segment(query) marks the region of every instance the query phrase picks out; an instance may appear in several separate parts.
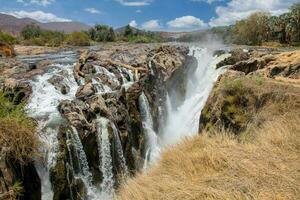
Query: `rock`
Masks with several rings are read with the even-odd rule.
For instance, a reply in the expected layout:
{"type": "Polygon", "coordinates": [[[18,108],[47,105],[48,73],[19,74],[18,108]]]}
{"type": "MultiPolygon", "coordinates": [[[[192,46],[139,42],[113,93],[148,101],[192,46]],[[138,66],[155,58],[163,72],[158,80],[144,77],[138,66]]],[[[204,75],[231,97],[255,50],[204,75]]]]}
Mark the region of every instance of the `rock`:
{"type": "Polygon", "coordinates": [[[4,83],[0,84],[0,90],[2,90],[4,92],[6,97],[7,97],[16,104],[27,101],[29,98],[32,92],[32,89],[29,83],[27,82],[23,82],[23,81],[12,78],[9,78],[4,80],[4,83]]]}
{"type": "Polygon", "coordinates": [[[0,43],[0,57],[14,57],[15,55],[15,53],[13,47],[11,45],[1,42],[0,43]]]}
{"type": "Polygon", "coordinates": [[[248,74],[257,70],[260,69],[264,68],[266,64],[265,60],[260,58],[251,58],[251,59],[244,61],[240,61],[233,65],[230,69],[243,72],[246,74],[248,74]]]}
{"type": "Polygon", "coordinates": [[[88,109],[84,103],[79,101],[73,102],[75,101],[65,100],[61,102],[58,107],[59,112],[67,119],[69,123],[77,129],[80,130],[91,130],[91,126],[89,122],[87,120],[84,114],[84,111],[88,109]]]}
{"type": "Polygon", "coordinates": [[[235,49],[230,52],[231,54],[231,56],[225,59],[216,65],[216,67],[217,69],[221,67],[229,65],[233,65],[240,61],[243,61],[249,59],[250,57],[249,53],[244,51],[245,50],[241,49],[237,48],[239,49],[235,49]]]}
{"type": "Polygon", "coordinates": [[[54,86],[56,90],[59,90],[62,94],[66,94],[70,92],[70,87],[65,83],[65,79],[64,77],[66,76],[57,75],[53,75],[50,79],[46,80],[54,86]]]}
{"type": "Polygon", "coordinates": [[[216,50],[215,52],[214,50],[213,56],[217,56],[218,57],[226,53],[226,51],[224,50],[216,50]]]}
{"type": "Polygon", "coordinates": [[[84,100],[93,95],[96,93],[96,90],[91,82],[89,83],[85,84],[87,85],[81,86],[79,87],[76,93],[76,98],[83,100],[84,100]]]}

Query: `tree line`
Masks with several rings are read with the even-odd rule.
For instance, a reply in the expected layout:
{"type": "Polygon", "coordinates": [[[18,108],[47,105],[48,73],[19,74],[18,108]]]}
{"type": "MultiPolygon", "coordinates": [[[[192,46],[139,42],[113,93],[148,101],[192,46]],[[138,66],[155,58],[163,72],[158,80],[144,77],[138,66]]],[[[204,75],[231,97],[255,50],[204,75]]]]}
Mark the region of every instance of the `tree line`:
{"type": "Polygon", "coordinates": [[[265,43],[272,42],[277,42],[281,44],[294,45],[300,45],[300,3],[295,3],[290,7],[289,12],[283,14],[278,16],[272,16],[268,13],[264,12],[258,12],[251,14],[248,18],[238,21],[234,25],[227,27],[218,27],[211,30],[214,33],[221,35],[226,42],[230,43],[252,45],[261,45],[265,43]]]}
{"type": "Polygon", "coordinates": [[[67,45],[78,46],[88,46],[98,42],[113,42],[117,41],[132,42],[140,43],[159,42],[164,41],[161,37],[155,33],[133,29],[131,26],[127,25],[122,33],[115,33],[114,28],[104,25],[96,25],[87,31],[82,31],[74,32],[67,34],[57,31],[43,30],[38,26],[34,24],[30,24],[25,26],[21,31],[19,36],[14,36],[8,33],[2,32],[0,30],[0,42],[4,42],[12,45],[15,44],[29,45],[48,46],[55,47],[67,45]]]}

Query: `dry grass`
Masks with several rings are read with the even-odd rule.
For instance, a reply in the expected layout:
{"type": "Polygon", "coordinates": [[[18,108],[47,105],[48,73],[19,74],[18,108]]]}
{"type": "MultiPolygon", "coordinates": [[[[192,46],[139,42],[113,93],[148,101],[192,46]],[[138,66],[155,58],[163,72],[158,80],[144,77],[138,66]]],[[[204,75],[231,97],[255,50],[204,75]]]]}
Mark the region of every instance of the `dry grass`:
{"type": "Polygon", "coordinates": [[[9,100],[5,98],[3,93],[0,92],[0,149],[1,153],[5,153],[10,158],[18,161],[23,164],[25,164],[30,161],[36,156],[38,155],[38,151],[39,141],[35,129],[36,126],[34,121],[27,117],[23,109],[23,105],[13,105],[9,100]]]}
{"type": "Polygon", "coordinates": [[[140,174],[135,178],[128,181],[127,185],[121,188],[115,200],[179,200],[214,199],[299,199],[300,195],[300,118],[299,113],[295,113],[266,122],[260,129],[252,129],[251,133],[253,138],[251,142],[238,138],[234,138],[232,135],[224,133],[209,134],[205,133],[192,139],[184,141],[179,145],[168,150],[162,156],[161,162],[146,174],[140,174]]]}

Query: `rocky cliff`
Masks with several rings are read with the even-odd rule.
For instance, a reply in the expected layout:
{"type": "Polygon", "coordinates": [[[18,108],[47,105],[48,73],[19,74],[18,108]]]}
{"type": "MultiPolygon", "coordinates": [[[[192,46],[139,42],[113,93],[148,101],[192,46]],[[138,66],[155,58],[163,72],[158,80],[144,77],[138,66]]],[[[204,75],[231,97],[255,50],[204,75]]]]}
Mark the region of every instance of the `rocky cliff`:
{"type": "Polygon", "coordinates": [[[234,133],[239,134],[246,131],[250,131],[251,126],[256,127],[260,127],[265,121],[269,121],[273,118],[292,113],[299,108],[300,104],[299,96],[300,56],[300,51],[284,52],[246,51],[239,49],[233,50],[231,56],[218,64],[218,66],[227,66],[228,70],[225,74],[220,77],[213,90],[201,114],[200,121],[199,132],[206,130],[217,130],[228,129],[234,133]],[[283,105],[286,107],[282,110],[283,105]]]}

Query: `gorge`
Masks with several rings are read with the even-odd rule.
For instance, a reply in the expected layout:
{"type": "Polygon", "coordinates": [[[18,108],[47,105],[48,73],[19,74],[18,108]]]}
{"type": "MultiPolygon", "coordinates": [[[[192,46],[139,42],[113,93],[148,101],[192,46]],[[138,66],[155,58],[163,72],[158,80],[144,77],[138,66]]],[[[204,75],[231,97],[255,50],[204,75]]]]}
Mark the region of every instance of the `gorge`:
{"type": "Polygon", "coordinates": [[[213,56],[215,48],[176,45],[172,44],[158,47],[152,45],[134,46],[115,46],[107,48],[85,50],[76,56],[76,52],[66,52],[55,54],[48,54],[37,56],[25,56],[17,58],[22,62],[34,65],[42,60],[48,60],[43,70],[25,81],[32,88],[26,108],[29,115],[37,121],[37,131],[42,144],[40,150],[43,159],[36,159],[34,164],[40,178],[41,186],[41,199],[111,199],[119,185],[137,172],[146,170],[157,162],[163,149],[170,144],[175,144],[185,137],[197,134],[200,113],[212,87],[222,69],[215,69],[217,63],[229,55],[213,56]]]}

